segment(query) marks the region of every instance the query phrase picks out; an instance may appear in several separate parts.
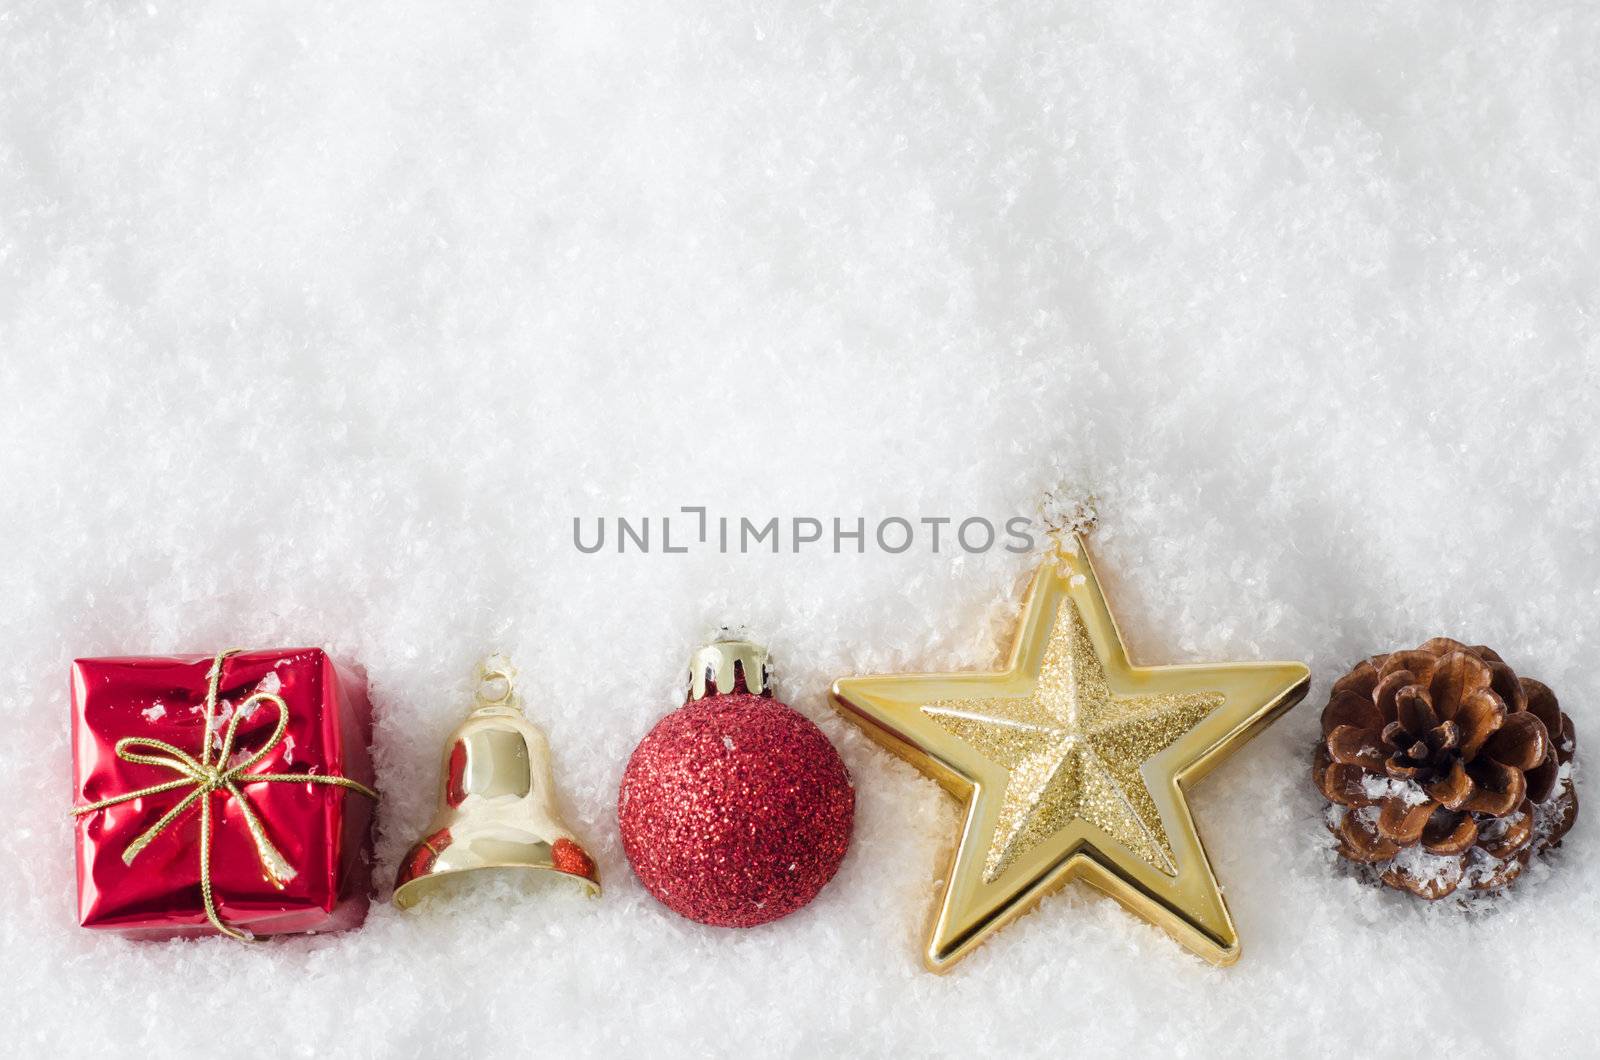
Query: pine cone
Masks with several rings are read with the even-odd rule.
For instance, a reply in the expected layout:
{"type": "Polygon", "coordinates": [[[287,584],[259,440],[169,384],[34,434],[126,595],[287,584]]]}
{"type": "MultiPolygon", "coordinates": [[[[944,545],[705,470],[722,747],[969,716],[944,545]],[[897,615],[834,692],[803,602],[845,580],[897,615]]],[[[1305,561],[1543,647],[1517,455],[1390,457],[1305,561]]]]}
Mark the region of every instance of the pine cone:
{"type": "Polygon", "coordinates": [[[1473,890],[1492,890],[1511,883],[1537,852],[1558,842],[1574,823],[1578,807],[1569,764],[1575,752],[1574,729],[1550,689],[1538,681],[1518,677],[1493,650],[1436,637],[1415,650],[1371,657],[1335,683],[1322,717],[1323,741],[1317,751],[1313,774],[1317,786],[1335,806],[1328,817],[1342,856],[1374,868],[1384,884],[1429,899],[1441,899],[1463,885],[1473,890]]]}

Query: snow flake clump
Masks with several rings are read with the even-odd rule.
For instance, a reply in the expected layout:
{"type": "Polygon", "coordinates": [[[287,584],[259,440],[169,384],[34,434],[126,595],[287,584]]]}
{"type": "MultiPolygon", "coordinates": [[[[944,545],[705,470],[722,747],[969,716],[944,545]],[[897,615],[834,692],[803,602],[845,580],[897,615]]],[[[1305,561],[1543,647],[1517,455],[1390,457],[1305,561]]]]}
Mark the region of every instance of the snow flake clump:
{"type": "Polygon", "coordinates": [[[1413,781],[1389,777],[1382,777],[1368,773],[1362,775],[1361,782],[1363,793],[1367,798],[1377,801],[1390,797],[1397,797],[1405,806],[1412,807],[1417,806],[1429,801],[1429,797],[1419,784],[1413,781]]]}

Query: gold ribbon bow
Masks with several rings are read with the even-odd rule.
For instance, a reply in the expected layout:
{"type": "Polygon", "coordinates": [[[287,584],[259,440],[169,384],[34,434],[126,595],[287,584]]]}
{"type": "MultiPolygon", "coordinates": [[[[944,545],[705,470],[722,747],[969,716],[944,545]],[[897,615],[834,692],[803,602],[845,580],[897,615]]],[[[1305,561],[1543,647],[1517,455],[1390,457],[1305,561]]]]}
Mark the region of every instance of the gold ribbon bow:
{"type": "Polygon", "coordinates": [[[243,942],[254,937],[226,926],[217,913],[211,879],[211,792],[224,791],[237,802],[269,881],[280,890],[297,874],[268,838],[263,825],[239,785],[261,782],[315,783],[343,787],[377,800],[376,791],[342,776],[302,773],[248,773],[249,769],[264,758],[282,741],[288,725],[288,706],[278,694],[257,691],[238,706],[227,723],[220,748],[213,757],[212,748],[218,693],[224,659],[240,650],[230,649],[217,653],[209,673],[205,705],[203,742],[199,759],[165,741],[140,737],[125,737],[115,744],[115,755],[128,762],[164,767],[182,775],[178,779],[119,794],[73,809],[72,816],[82,816],[113,805],[191,786],[189,793],[125,848],[121,859],[129,865],[149,843],[198,800],[200,804],[200,883],[206,917],[220,933],[243,942]],[[256,703],[270,703],[278,709],[278,721],[269,739],[257,750],[235,765],[228,765],[240,721],[256,703]]]}

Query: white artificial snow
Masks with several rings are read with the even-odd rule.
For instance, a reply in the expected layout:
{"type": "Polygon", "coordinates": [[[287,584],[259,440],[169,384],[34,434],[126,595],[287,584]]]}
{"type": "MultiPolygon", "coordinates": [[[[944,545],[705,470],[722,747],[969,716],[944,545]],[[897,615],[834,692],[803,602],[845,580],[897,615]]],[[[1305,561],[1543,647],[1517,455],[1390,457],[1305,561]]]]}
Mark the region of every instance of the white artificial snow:
{"type": "Polygon", "coordinates": [[[158,721],[164,717],[167,713],[164,705],[158,700],[152,702],[151,706],[140,711],[140,714],[149,722],[153,723],[158,721]]]}
{"type": "Polygon", "coordinates": [[[800,3],[154,4],[15,2],[0,9],[0,712],[13,746],[0,760],[0,953],[8,1048],[19,1055],[200,1057],[243,1048],[316,1056],[1184,1055],[1560,1054],[1600,975],[1600,817],[1580,775],[1578,826],[1502,899],[1471,915],[1368,887],[1337,865],[1308,772],[1329,684],[1360,657],[1446,634],[1489,645],[1558,692],[1588,754],[1600,729],[1600,434],[1600,15],[1587,5],[1263,2],[800,3]],[[960,817],[954,800],[831,711],[825,689],[842,674],[993,666],[1007,650],[1030,556],[958,549],[579,554],[572,519],[674,517],[687,504],[736,518],[1027,517],[1062,482],[1098,500],[1091,546],[1131,654],[1141,662],[1290,658],[1313,666],[1311,697],[1193,787],[1193,809],[1244,944],[1239,965],[1216,971],[1085,886],[1051,896],[942,979],[922,972],[917,953],[960,817]],[[136,944],[74,926],[67,675],[74,656],[311,645],[366,668],[376,713],[380,888],[436,810],[442,742],[471,706],[478,659],[501,648],[518,664],[520,701],[549,735],[564,812],[598,860],[606,894],[590,902],[559,880],[475,888],[405,914],[379,903],[363,930],[245,947],[227,940],[136,944]],[[778,691],[836,741],[858,788],[857,836],[838,877],[808,910],[749,933],[704,928],[665,914],[628,874],[613,819],[628,751],[684,695],[686,657],[708,627],[748,621],[779,657],[778,691]],[[1426,1026],[1388,1034],[1398,1000],[1426,1026]]]}
{"type": "MultiPolygon", "coordinates": [[[[1439,875],[1454,874],[1459,880],[1462,886],[1446,901],[1461,904],[1466,908],[1475,908],[1481,904],[1491,904],[1501,899],[1501,892],[1497,890],[1485,891],[1474,891],[1470,888],[1477,883],[1488,883],[1492,888],[1506,877],[1508,865],[1505,860],[1497,858],[1478,847],[1469,850],[1464,864],[1458,860],[1454,866],[1446,866],[1439,875]]],[[[1540,863],[1536,854],[1530,864],[1536,866],[1540,863]]]]}
{"type": "Polygon", "coordinates": [[[1364,796],[1369,799],[1380,800],[1391,797],[1398,797],[1405,806],[1417,806],[1429,801],[1429,796],[1417,782],[1366,773],[1360,778],[1364,796]]]}
{"type": "Polygon", "coordinates": [[[1461,858],[1430,854],[1420,844],[1402,848],[1394,858],[1375,867],[1376,872],[1392,866],[1410,879],[1424,886],[1441,885],[1460,881],[1463,874],[1461,858]]]}
{"type": "Polygon", "coordinates": [[[1090,489],[1081,483],[1061,483],[1045,492],[1039,505],[1039,514],[1043,524],[1053,530],[1069,533],[1085,533],[1091,530],[1098,518],[1097,502],[1090,489]]]}
{"type": "MultiPolygon", "coordinates": [[[[213,717],[211,742],[214,749],[220,751],[223,745],[228,724],[235,712],[235,705],[230,699],[219,697],[213,717]]],[[[205,709],[202,703],[191,709],[193,713],[203,714],[205,709]]]]}

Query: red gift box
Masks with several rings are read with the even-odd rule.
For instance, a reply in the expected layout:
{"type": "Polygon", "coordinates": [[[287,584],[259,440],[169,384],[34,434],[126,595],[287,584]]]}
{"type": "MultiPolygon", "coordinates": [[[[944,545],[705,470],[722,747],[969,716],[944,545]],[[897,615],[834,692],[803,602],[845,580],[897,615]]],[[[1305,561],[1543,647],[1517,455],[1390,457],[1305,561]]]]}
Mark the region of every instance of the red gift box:
{"type": "Polygon", "coordinates": [[[331,931],[359,926],[367,914],[373,805],[369,707],[363,681],[336,666],[320,648],[301,648],[203,655],[78,659],[73,666],[72,699],[79,919],[82,925],[145,938],[218,934],[217,921],[240,936],[331,931]],[[210,914],[203,884],[209,878],[210,914]]]}

